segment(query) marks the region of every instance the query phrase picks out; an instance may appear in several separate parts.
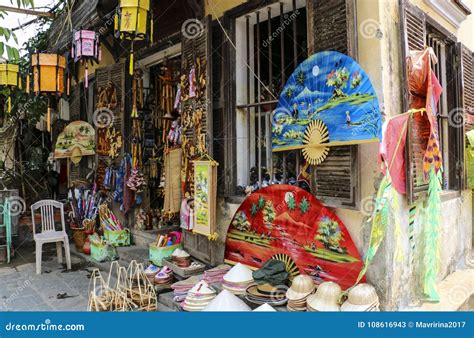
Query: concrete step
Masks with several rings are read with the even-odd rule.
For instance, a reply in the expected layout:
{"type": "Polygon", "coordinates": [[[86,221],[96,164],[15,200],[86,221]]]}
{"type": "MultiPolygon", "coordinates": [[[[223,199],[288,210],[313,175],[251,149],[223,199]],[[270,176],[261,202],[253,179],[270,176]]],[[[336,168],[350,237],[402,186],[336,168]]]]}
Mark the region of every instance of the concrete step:
{"type": "Polygon", "coordinates": [[[458,270],[448,276],[438,284],[438,289],[440,300],[438,303],[423,303],[422,306],[403,309],[402,311],[474,311],[474,269],[468,269],[458,270]]]}

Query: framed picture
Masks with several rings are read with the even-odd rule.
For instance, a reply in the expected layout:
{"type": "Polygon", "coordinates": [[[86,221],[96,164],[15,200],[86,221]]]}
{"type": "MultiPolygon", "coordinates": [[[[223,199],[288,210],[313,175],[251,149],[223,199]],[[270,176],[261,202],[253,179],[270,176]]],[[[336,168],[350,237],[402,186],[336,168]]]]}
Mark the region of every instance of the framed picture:
{"type": "Polygon", "coordinates": [[[202,161],[194,161],[194,183],[195,187],[194,192],[194,206],[195,210],[194,215],[194,227],[193,232],[207,236],[211,236],[215,234],[216,222],[216,205],[217,183],[217,162],[213,161],[202,161]]]}

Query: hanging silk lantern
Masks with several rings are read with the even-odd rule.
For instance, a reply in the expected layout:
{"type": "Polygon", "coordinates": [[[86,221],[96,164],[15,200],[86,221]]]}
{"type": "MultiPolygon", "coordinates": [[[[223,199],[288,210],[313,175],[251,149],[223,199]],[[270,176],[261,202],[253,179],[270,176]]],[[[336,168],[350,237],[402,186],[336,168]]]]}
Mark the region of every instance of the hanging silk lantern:
{"type": "MultiPolygon", "coordinates": [[[[8,92],[10,93],[11,88],[16,87],[21,87],[21,80],[19,74],[19,66],[14,64],[2,63],[0,66],[0,87],[4,87],[8,88],[8,92]]],[[[10,112],[11,110],[11,97],[8,93],[7,102],[7,111],[10,112]]]]}
{"type": "Polygon", "coordinates": [[[84,83],[86,88],[88,88],[88,65],[89,61],[93,63],[95,62],[98,63],[101,59],[101,51],[99,41],[99,34],[93,31],[86,30],[73,31],[73,40],[72,44],[71,55],[74,59],[75,62],[81,62],[85,66],[84,83]]]}
{"type": "Polygon", "coordinates": [[[54,94],[59,96],[63,94],[65,89],[65,76],[64,76],[66,65],[66,61],[65,57],[55,54],[50,54],[38,53],[32,55],[33,85],[33,90],[36,94],[45,93],[54,94]]]}
{"type": "Polygon", "coordinates": [[[150,0],[120,0],[120,8],[116,18],[115,27],[119,34],[121,39],[130,40],[132,41],[130,58],[130,67],[129,71],[130,75],[133,75],[134,67],[134,58],[133,45],[134,41],[147,40],[152,42],[153,30],[153,21],[150,9],[150,0]]]}
{"type": "Polygon", "coordinates": [[[149,13],[150,9],[150,0],[120,0],[120,23],[119,28],[122,39],[135,40],[143,40],[150,37],[150,32],[151,24],[149,24],[151,17],[149,13]]]}
{"type": "Polygon", "coordinates": [[[55,54],[36,53],[32,55],[33,90],[37,95],[42,94],[48,95],[47,127],[47,131],[51,132],[51,102],[50,97],[51,95],[60,96],[65,92],[65,75],[66,61],[65,57],[55,54]]]}

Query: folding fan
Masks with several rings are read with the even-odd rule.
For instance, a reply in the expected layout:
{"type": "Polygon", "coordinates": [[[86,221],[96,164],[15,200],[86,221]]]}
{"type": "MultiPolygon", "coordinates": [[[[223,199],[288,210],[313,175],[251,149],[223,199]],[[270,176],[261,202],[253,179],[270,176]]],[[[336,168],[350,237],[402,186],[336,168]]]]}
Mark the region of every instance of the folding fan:
{"type": "MultiPolygon", "coordinates": [[[[353,285],[362,267],[362,260],[345,226],[338,217],[311,194],[305,190],[295,186],[276,184],[258,190],[247,197],[237,210],[229,226],[226,238],[226,246],[224,256],[227,263],[238,264],[227,273],[243,270],[244,265],[260,269],[270,259],[274,259],[284,262],[286,270],[290,276],[290,280],[300,274],[310,275],[316,284],[326,281],[333,281],[345,288],[353,285]]],[[[224,283],[229,280],[227,274],[224,278],[224,283]]],[[[239,278],[244,281],[249,278],[239,278]]]]}
{"type": "Polygon", "coordinates": [[[375,91],[367,75],[356,61],[346,55],[332,51],[327,51],[314,54],[299,65],[287,81],[280,95],[277,107],[273,113],[272,126],[272,145],[273,151],[283,151],[301,149],[306,160],[311,164],[316,165],[324,161],[329,151],[329,147],[356,144],[376,142],[380,141],[382,120],[375,91]]]}

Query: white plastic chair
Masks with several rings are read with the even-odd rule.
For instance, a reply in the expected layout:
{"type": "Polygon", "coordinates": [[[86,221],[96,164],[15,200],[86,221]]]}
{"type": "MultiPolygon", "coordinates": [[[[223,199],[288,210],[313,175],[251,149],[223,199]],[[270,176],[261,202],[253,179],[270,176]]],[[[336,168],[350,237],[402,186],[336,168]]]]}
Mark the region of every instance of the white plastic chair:
{"type": "Polygon", "coordinates": [[[62,243],[64,244],[67,268],[69,271],[71,268],[71,262],[68,235],[65,230],[64,209],[63,203],[53,200],[42,200],[31,205],[32,222],[34,239],[36,243],[36,273],[41,275],[42,245],[45,243],[52,243],[56,242],[57,253],[58,257],[58,262],[62,265],[62,243]],[[55,209],[60,209],[61,217],[61,230],[57,231],[55,228],[55,223],[54,219],[55,209]],[[41,232],[36,234],[35,211],[40,208],[41,218],[41,232]]]}

